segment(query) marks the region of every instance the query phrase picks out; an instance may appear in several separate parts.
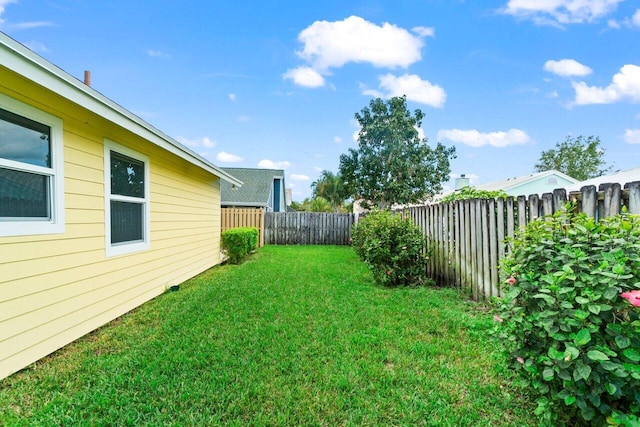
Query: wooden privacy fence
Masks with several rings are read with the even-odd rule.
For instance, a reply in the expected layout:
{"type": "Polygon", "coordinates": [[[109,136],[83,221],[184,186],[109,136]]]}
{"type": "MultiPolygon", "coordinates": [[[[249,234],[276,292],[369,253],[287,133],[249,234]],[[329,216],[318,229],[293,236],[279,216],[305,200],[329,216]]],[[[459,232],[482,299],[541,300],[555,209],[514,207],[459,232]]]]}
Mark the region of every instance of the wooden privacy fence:
{"type": "Polygon", "coordinates": [[[259,231],[259,240],[258,244],[261,248],[264,244],[264,209],[260,208],[221,208],[221,231],[223,232],[230,228],[245,227],[256,227],[259,231]]]}
{"type": "Polygon", "coordinates": [[[329,245],[349,245],[350,229],[354,221],[355,214],[306,212],[266,212],[265,217],[265,244],[286,245],[304,245],[308,244],[329,245]]]}
{"type": "Polygon", "coordinates": [[[630,213],[640,214],[640,182],[625,184],[624,190],[619,184],[602,184],[597,192],[595,186],[584,186],[580,192],[573,192],[568,195],[564,189],[541,195],[520,196],[493,200],[468,200],[414,207],[404,210],[404,214],[410,216],[424,231],[427,241],[427,249],[431,255],[427,267],[427,274],[439,284],[461,287],[470,290],[474,299],[484,299],[501,295],[499,284],[500,278],[498,268],[500,261],[509,252],[505,242],[506,237],[513,236],[518,228],[544,215],[549,215],[563,208],[569,200],[574,202],[578,211],[598,219],[620,213],[624,205],[630,213]]]}

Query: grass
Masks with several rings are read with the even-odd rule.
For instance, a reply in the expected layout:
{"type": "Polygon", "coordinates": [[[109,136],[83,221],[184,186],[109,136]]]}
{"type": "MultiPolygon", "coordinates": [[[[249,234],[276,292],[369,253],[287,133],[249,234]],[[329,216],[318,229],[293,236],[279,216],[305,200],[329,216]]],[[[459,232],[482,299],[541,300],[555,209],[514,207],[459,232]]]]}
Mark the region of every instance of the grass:
{"type": "Polygon", "coordinates": [[[512,385],[496,341],[488,335],[492,318],[452,289],[386,289],[375,286],[368,272],[349,247],[316,246],[265,246],[241,265],[216,267],[183,284],[179,292],[167,293],[24,370],[0,382],[0,425],[327,425],[533,426],[532,406],[512,385]]]}

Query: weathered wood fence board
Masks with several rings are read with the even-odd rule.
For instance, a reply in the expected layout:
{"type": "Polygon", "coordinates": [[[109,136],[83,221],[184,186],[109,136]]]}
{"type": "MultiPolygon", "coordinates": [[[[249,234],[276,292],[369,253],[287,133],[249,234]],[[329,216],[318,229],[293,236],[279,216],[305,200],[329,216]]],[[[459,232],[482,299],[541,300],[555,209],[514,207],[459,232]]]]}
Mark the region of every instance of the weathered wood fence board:
{"type": "Polygon", "coordinates": [[[355,214],[307,212],[267,212],[265,216],[265,244],[286,245],[349,245],[350,230],[355,218],[355,214]]]}
{"type": "Polygon", "coordinates": [[[597,219],[603,218],[620,213],[623,207],[631,214],[640,214],[640,181],[626,184],[623,189],[619,184],[602,184],[597,192],[595,186],[583,187],[580,192],[567,193],[562,189],[541,195],[522,196],[491,200],[465,200],[409,208],[403,212],[422,228],[427,239],[427,250],[430,255],[427,265],[427,274],[439,284],[460,287],[469,291],[474,299],[485,299],[500,295],[500,285],[499,264],[509,251],[504,239],[514,236],[517,229],[546,215],[550,215],[564,207],[568,201],[575,203],[577,210],[597,219]]]}
{"type": "Polygon", "coordinates": [[[221,208],[221,233],[231,228],[244,227],[256,227],[259,231],[259,247],[264,246],[264,210],[261,208],[221,208]]]}

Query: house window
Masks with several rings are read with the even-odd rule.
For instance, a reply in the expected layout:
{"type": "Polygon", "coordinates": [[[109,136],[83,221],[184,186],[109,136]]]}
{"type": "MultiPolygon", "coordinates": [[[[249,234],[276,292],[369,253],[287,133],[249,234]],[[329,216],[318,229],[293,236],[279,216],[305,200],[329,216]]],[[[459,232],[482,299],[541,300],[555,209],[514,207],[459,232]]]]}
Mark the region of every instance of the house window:
{"type": "Polygon", "coordinates": [[[107,256],[113,256],[143,250],[149,248],[149,162],[148,157],[110,141],[105,141],[105,174],[106,248],[107,256]]]}
{"type": "Polygon", "coordinates": [[[557,185],[558,183],[556,178],[554,177],[550,177],[549,179],[548,177],[547,184],[550,185],[557,185]]]}
{"type": "Polygon", "coordinates": [[[60,233],[64,232],[64,212],[62,120],[7,96],[0,94],[0,236],[11,236],[60,233]]]}

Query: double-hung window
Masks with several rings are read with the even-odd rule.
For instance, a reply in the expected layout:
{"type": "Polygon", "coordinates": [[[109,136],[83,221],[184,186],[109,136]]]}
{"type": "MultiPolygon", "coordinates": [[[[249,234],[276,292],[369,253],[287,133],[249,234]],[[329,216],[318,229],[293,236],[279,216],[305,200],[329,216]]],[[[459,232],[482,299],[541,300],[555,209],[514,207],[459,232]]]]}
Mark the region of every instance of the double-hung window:
{"type": "Polygon", "coordinates": [[[149,245],[149,163],[148,157],[106,139],[105,144],[105,171],[106,251],[107,256],[119,255],[147,249],[149,245]]]}
{"type": "Polygon", "coordinates": [[[0,93],[0,236],[9,236],[64,233],[64,209],[62,120],[56,117],[0,93]]]}

